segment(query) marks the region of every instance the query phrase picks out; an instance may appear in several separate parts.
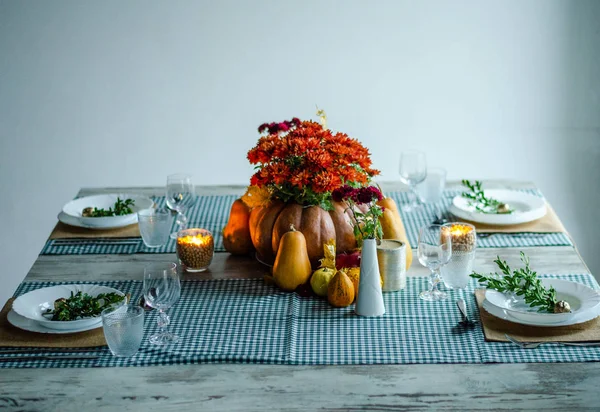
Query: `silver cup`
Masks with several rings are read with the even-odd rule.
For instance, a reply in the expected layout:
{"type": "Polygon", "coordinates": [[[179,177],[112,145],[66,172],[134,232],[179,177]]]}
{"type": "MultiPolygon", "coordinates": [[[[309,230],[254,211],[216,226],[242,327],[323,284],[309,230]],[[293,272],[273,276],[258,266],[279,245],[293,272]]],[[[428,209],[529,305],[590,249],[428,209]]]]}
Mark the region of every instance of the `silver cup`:
{"type": "Polygon", "coordinates": [[[406,244],[399,240],[383,239],[377,247],[377,255],[380,273],[383,279],[383,284],[382,291],[387,292],[400,290],[406,288],[406,244]]]}

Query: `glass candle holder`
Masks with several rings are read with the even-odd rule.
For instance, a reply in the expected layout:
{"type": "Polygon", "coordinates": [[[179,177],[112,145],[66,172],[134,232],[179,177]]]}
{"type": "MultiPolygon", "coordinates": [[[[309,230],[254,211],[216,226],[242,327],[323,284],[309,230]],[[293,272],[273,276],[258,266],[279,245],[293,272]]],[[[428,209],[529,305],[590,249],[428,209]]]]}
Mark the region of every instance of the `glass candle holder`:
{"type": "Polygon", "coordinates": [[[195,228],[182,230],[178,232],[176,249],[178,258],[180,263],[187,272],[201,272],[207,269],[212,260],[214,252],[214,239],[212,233],[205,229],[200,229],[195,228]]]}
{"type": "Polygon", "coordinates": [[[468,284],[472,270],[475,255],[477,238],[475,226],[461,222],[454,222],[443,225],[450,231],[452,240],[452,254],[450,262],[441,268],[442,279],[446,287],[450,289],[464,289],[468,284]]]}

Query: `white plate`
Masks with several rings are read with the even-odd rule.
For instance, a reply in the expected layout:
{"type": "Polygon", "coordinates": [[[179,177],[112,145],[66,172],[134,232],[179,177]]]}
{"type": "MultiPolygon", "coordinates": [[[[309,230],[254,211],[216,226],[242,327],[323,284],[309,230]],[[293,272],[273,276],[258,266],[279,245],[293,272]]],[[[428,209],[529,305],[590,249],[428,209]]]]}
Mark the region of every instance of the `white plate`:
{"type": "Polygon", "coordinates": [[[515,318],[511,316],[504,310],[492,305],[486,300],[484,300],[483,305],[484,310],[485,310],[492,315],[501,319],[515,323],[531,326],[550,327],[556,327],[573,325],[589,321],[596,318],[600,315],[600,307],[581,313],[579,313],[567,320],[549,325],[547,324],[541,324],[537,322],[531,322],[515,318]]]}
{"type": "Polygon", "coordinates": [[[485,294],[486,300],[489,304],[505,311],[507,315],[515,319],[528,322],[532,322],[539,325],[553,325],[567,321],[580,314],[600,308],[600,294],[596,291],[580,283],[557,279],[541,279],[543,286],[548,287],[553,286],[556,291],[558,300],[564,300],[568,302],[571,308],[571,313],[538,313],[536,308],[532,308],[523,301],[522,297],[511,294],[502,293],[492,289],[487,289],[485,294]]]}
{"type": "Polygon", "coordinates": [[[459,195],[454,198],[450,206],[449,211],[454,215],[462,219],[480,223],[496,225],[511,225],[529,222],[539,219],[547,213],[545,199],[528,193],[508,190],[492,190],[485,190],[486,196],[493,198],[507,204],[516,211],[510,214],[487,214],[476,211],[475,207],[469,205],[469,200],[459,195]]]}
{"type": "Polygon", "coordinates": [[[63,298],[67,298],[71,296],[71,292],[75,293],[81,291],[92,296],[96,296],[101,293],[117,293],[124,296],[122,292],[109,287],[97,285],[82,284],[76,285],[70,284],[68,285],[59,285],[46,288],[37,289],[20,296],[13,303],[12,309],[18,314],[28,319],[36,322],[45,328],[63,330],[73,330],[87,327],[97,325],[101,323],[101,316],[70,321],[53,321],[41,316],[49,308],[53,308],[55,299],[63,298]]]}
{"type": "Polygon", "coordinates": [[[32,332],[40,333],[55,334],[62,334],[77,333],[94,329],[98,328],[102,326],[101,321],[100,323],[84,327],[73,329],[65,329],[65,330],[45,328],[35,321],[24,317],[15,312],[14,310],[10,310],[7,315],[7,319],[9,323],[18,328],[24,330],[32,332]]]}
{"type": "Polygon", "coordinates": [[[137,212],[141,210],[151,208],[154,204],[152,200],[144,196],[129,194],[104,194],[79,198],[68,203],[63,207],[62,212],[71,218],[73,222],[79,222],[79,226],[89,228],[117,228],[137,223],[137,212]],[[136,202],[131,208],[133,212],[129,214],[120,216],[94,217],[82,217],[82,210],[88,207],[93,207],[105,209],[113,208],[118,198],[122,200],[131,199],[136,202]]]}

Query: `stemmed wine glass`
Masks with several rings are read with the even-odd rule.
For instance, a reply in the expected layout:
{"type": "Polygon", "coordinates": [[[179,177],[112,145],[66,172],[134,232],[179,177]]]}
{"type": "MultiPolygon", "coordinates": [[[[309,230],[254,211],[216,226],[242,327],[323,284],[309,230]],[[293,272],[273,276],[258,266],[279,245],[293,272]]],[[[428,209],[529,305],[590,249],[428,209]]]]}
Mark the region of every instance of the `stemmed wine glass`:
{"type": "Polygon", "coordinates": [[[437,285],[441,282],[440,268],[451,260],[452,252],[452,240],[449,228],[439,225],[431,225],[420,228],[418,246],[418,258],[420,263],[424,266],[428,267],[431,271],[429,282],[429,290],[421,292],[419,298],[429,301],[434,301],[446,299],[447,294],[437,289],[437,285]]]}
{"type": "MultiPolygon", "coordinates": [[[[195,194],[191,176],[187,174],[175,174],[167,176],[166,199],[166,203],[169,208],[170,209],[177,212],[177,218],[176,222],[179,226],[179,230],[187,228],[187,222],[188,220],[185,214],[188,209],[192,206],[195,201],[195,194]]],[[[177,238],[177,232],[173,232],[170,236],[173,240],[177,238]]]]}
{"type": "Polygon", "coordinates": [[[161,345],[165,345],[175,343],[179,341],[179,337],[172,333],[168,332],[168,327],[170,319],[166,311],[176,303],[180,296],[181,291],[181,287],[179,275],[177,271],[177,265],[174,263],[158,263],[149,265],[144,268],[143,291],[145,301],[147,305],[158,310],[157,318],[157,322],[160,329],[159,333],[153,335],[148,339],[152,344],[161,345]]]}
{"type": "Polygon", "coordinates": [[[410,212],[420,207],[415,187],[419,183],[425,180],[427,176],[427,166],[425,153],[417,151],[405,151],[401,153],[400,160],[400,165],[399,169],[400,179],[404,184],[408,185],[412,195],[412,198],[409,204],[403,205],[402,209],[406,212],[410,212]]]}

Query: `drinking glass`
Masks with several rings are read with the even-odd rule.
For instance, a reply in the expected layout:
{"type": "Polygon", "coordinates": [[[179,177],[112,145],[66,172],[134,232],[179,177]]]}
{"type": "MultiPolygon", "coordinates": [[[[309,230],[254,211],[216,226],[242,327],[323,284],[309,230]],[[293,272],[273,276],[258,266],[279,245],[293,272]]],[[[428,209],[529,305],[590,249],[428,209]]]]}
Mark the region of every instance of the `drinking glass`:
{"type": "MultiPolygon", "coordinates": [[[[188,220],[185,214],[189,208],[193,205],[196,199],[193,185],[191,175],[185,174],[174,174],[167,177],[166,198],[166,203],[169,209],[177,212],[177,218],[176,222],[180,229],[186,229],[188,220]]],[[[173,232],[171,235],[172,240],[177,238],[177,232],[173,232]]]]}
{"type": "Polygon", "coordinates": [[[429,290],[421,292],[419,296],[422,300],[433,301],[446,299],[447,295],[436,288],[441,281],[440,268],[451,260],[452,252],[452,240],[449,228],[439,225],[430,225],[420,228],[418,244],[418,258],[420,263],[430,269],[429,290]]]}
{"type": "Polygon", "coordinates": [[[424,181],[417,185],[417,191],[421,201],[427,204],[431,204],[434,208],[434,212],[437,220],[432,223],[439,224],[445,223],[443,220],[443,214],[441,208],[441,202],[446,182],[446,170],[441,168],[431,168],[427,170],[427,175],[424,181]]]}
{"type": "Polygon", "coordinates": [[[140,210],[138,213],[138,223],[141,236],[143,241],[146,246],[152,248],[164,246],[167,242],[169,238],[172,222],[173,219],[169,210],[150,208],[148,209],[140,210]]]}
{"type": "Polygon", "coordinates": [[[416,151],[406,151],[401,153],[400,160],[400,165],[399,169],[400,179],[404,184],[408,185],[412,196],[411,202],[402,206],[402,211],[409,212],[419,208],[418,197],[415,188],[417,184],[425,180],[427,173],[426,155],[422,152],[416,151]]]}
{"type": "Polygon", "coordinates": [[[455,289],[464,290],[467,286],[470,279],[470,275],[473,271],[473,265],[477,244],[477,240],[476,229],[473,225],[462,222],[453,222],[443,225],[448,228],[452,237],[452,250],[451,261],[441,269],[441,273],[444,284],[448,289],[455,289]]]}
{"type": "Polygon", "coordinates": [[[113,355],[119,357],[129,357],[135,355],[139,349],[143,336],[144,310],[139,305],[127,304],[125,305],[114,305],[106,309],[102,313],[102,322],[104,335],[110,350],[113,355]]]}
{"type": "Polygon", "coordinates": [[[157,318],[157,322],[160,329],[159,333],[153,335],[148,339],[152,344],[161,345],[165,345],[175,343],[179,341],[179,337],[167,331],[170,319],[166,311],[176,303],[180,296],[181,291],[181,287],[179,275],[177,271],[177,265],[174,263],[163,263],[161,264],[150,264],[144,268],[143,292],[145,301],[147,305],[158,310],[157,318]]]}

